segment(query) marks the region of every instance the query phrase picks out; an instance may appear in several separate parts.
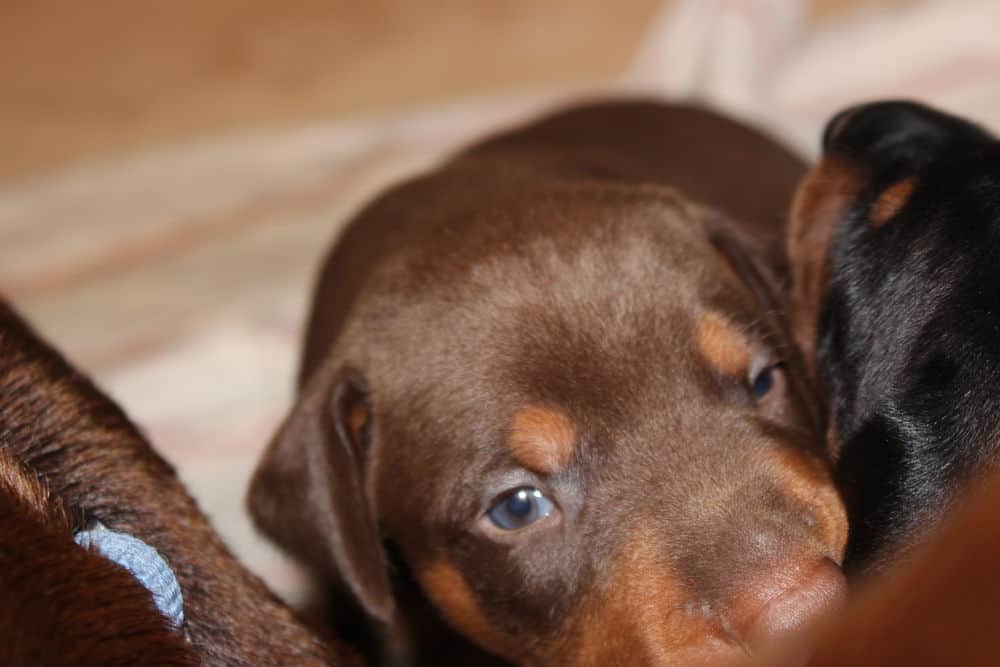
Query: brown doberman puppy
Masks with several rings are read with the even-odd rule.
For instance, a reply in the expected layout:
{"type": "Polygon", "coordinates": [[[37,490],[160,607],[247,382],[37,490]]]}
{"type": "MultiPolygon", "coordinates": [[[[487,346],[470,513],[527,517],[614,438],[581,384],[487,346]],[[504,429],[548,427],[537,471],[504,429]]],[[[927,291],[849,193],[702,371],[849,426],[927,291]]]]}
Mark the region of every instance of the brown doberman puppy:
{"type": "Polygon", "coordinates": [[[599,104],[572,109],[477,145],[430,173],[390,190],[357,215],[332,251],[320,277],[308,330],[298,402],[268,450],[251,485],[250,508],[262,529],[356,601],[375,622],[382,660],[391,664],[688,665],[741,659],[772,634],[799,624],[844,593],[838,564],[846,535],[843,510],[817,445],[819,424],[781,315],[780,261],[785,209],[804,165],[758,133],[704,110],[642,101],[599,104]]]}
{"type": "Polygon", "coordinates": [[[121,410],[36,336],[12,310],[0,300],[0,621],[0,664],[10,667],[78,665],[286,665],[305,666],[361,664],[350,650],[321,642],[226,550],[170,468],[147,443],[121,410]],[[176,617],[154,602],[159,592],[180,591],[169,601],[176,617]]]}

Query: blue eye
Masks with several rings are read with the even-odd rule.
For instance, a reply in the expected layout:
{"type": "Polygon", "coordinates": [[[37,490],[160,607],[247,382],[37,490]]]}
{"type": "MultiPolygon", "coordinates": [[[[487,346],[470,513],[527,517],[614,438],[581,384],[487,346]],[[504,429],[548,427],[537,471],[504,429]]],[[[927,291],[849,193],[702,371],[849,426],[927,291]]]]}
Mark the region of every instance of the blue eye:
{"type": "Polygon", "coordinates": [[[773,385],[773,377],[771,368],[767,368],[759,374],[754,381],[751,391],[754,398],[757,399],[761,398],[769,392],[773,385]]]}
{"type": "Polygon", "coordinates": [[[758,400],[762,398],[770,392],[774,385],[774,372],[780,368],[781,364],[773,364],[766,367],[760,371],[754,380],[751,387],[751,393],[754,399],[758,400]]]}
{"type": "Polygon", "coordinates": [[[494,525],[504,530],[518,530],[548,516],[554,509],[553,503],[538,489],[531,487],[521,487],[504,497],[491,508],[487,515],[494,525]]]}

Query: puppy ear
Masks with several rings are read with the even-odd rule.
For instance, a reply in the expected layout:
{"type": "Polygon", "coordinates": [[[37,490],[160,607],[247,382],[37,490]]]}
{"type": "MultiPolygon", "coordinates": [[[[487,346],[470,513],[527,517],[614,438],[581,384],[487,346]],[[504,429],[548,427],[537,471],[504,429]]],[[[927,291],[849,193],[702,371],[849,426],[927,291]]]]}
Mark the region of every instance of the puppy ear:
{"type": "Polygon", "coordinates": [[[837,225],[851,207],[864,184],[866,174],[858,164],[847,158],[836,156],[826,156],[804,177],[793,199],[786,248],[791,270],[791,308],[796,338],[804,356],[811,377],[817,377],[816,347],[819,315],[827,284],[829,250],[837,225]]]}
{"type": "Polygon", "coordinates": [[[269,446],[253,477],[248,498],[249,510],[258,526],[274,540],[320,573],[342,583],[370,615],[389,625],[396,610],[375,514],[366,494],[365,475],[371,431],[367,389],[362,375],[350,369],[340,369],[331,373],[317,372],[307,386],[294,409],[269,446]]]}
{"type": "Polygon", "coordinates": [[[822,430],[826,418],[817,384],[801,373],[802,369],[808,369],[791,327],[788,316],[788,302],[785,286],[782,281],[770,266],[771,262],[763,260],[769,255],[757,242],[737,225],[723,216],[718,216],[709,223],[709,240],[726,261],[735,274],[744,282],[753,294],[758,307],[770,329],[777,332],[785,343],[783,352],[792,371],[789,375],[792,388],[802,399],[807,408],[807,417],[818,433],[822,430]]]}
{"type": "MultiPolygon", "coordinates": [[[[712,214],[708,219],[708,236],[711,243],[733,271],[750,289],[762,311],[771,314],[784,313],[783,287],[770,262],[770,249],[764,247],[738,224],[721,214],[712,214]]],[[[779,265],[778,270],[785,268],[779,265]]]]}
{"type": "Polygon", "coordinates": [[[918,173],[925,165],[951,150],[962,150],[991,140],[991,136],[983,129],[962,119],[914,102],[889,100],[853,106],[838,113],[827,122],[822,135],[823,158],[803,179],[794,198],[786,248],[792,271],[792,309],[798,340],[812,375],[816,375],[815,349],[819,315],[827,284],[829,249],[839,225],[846,220],[859,197],[873,197],[868,209],[854,217],[876,228],[884,224],[899,211],[919,181],[918,173]]]}
{"type": "Polygon", "coordinates": [[[829,120],[823,131],[821,145],[825,156],[837,155],[852,159],[875,171],[879,171],[902,165],[911,169],[934,159],[944,151],[959,147],[975,145],[991,139],[990,134],[980,127],[963,119],[914,102],[902,100],[890,100],[859,105],[840,111],[829,120]]]}

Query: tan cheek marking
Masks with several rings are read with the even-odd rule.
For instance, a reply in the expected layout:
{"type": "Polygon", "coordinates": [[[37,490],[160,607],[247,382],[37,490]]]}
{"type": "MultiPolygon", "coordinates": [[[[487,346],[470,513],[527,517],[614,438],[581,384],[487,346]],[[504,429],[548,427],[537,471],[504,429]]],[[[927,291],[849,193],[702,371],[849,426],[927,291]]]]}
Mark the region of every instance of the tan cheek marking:
{"type": "Polygon", "coordinates": [[[882,226],[895,216],[904,206],[916,188],[917,183],[915,178],[907,178],[887,188],[877,199],[873,204],[869,215],[872,225],[876,229],[882,226]]]}
{"type": "Polygon", "coordinates": [[[810,372],[815,375],[815,356],[814,349],[819,308],[825,290],[828,274],[827,256],[834,231],[840,219],[848,209],[860,190],[863,178],[861,170],[854,165],[841,159],[826,157],[804,178],[793,200],[787,250],[792,270],[792,303],[795,328],[799,344],[804,353],[810,372]]]}
{"type": "Polygon", "coordinates": [[[700,353],[704,359],[724,374],[732,376],[746,376],[750,362],[750,350],[744,337],[730,321],[717,313],[707,313],[700,318],[696,326],[696,342],[700,353]]]}
{"type": "Polygon", "coordinates": [[[519,463],[529,469],[544,474],[552,474],[565,468],[570,461],[577,438],[575,429],[569,417],[560,410],[551,407],[529,406],[518,411],[512,421],[508,442],[508,446],[519,463]]]}
{"type": "Polygon", "coordinates": [[[515,654],[515,647],[512,639],[498,630],[488,618],[475,598],[464,577],[452,563],[445,559],[439,559],[418,573],[418,579],[425,593],[436,608],[450,625],[462,634],[475,642],[480,646],[509,659],[515,654]]]}

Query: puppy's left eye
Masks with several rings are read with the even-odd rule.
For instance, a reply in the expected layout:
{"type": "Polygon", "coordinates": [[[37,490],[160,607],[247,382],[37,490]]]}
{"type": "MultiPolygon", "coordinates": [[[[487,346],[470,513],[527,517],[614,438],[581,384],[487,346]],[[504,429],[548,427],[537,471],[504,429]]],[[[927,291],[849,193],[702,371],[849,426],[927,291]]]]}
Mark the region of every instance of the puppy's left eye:
{"type": "Polygon", "coordinates": [[[503,530],[511,531],[526,527],[550,515],[554,508],[554,504],[539,489],[532,487],[520,487],[502,498],[486,514],[493,525],[503,530]]]}
{"type": "Polygon", "coordinates": [[[775,383],[775,374],[779,372],[783,365],[782,363],[776,363],[763,367],[752,380],[750,387],[752,396],[755,401],[759,401],[769,393],[770,393],[775,383]]]}

